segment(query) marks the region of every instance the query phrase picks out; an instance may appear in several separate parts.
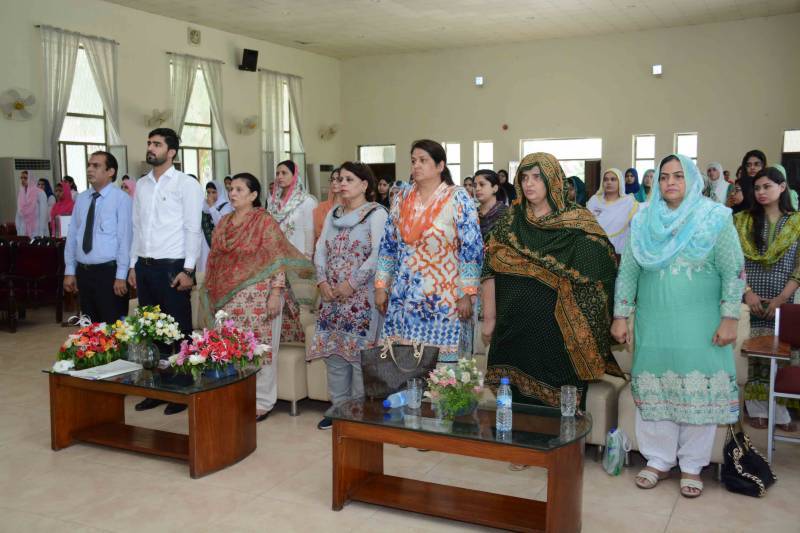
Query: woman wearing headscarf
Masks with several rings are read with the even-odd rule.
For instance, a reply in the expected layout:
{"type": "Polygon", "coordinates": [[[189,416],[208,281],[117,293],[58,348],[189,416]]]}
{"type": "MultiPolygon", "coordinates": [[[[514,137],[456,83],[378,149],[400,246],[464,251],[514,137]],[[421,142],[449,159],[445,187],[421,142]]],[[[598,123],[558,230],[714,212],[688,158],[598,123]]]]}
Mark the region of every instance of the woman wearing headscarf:
{"type": "Polygon", "coordinates": [[[584,207],[586,206],[586,187],[583,181],[577,176],[571,176],[567,179],[568,187],[568,199],[572,202],[584,207]]]}
{"type": "Polygon", "coordinates": [[[634,218],[617,277],[612,335],[620,344],[629,342],[627,320],[635,312],[632,391],[636,407],[636,437],[647,464],[634,481],[640,488],[649,489],[668,476],[672,467],[679,463],[681,471],[680,493],[687,498],[698,497],[704,488],[699,473],[709,463],[717,424],[732,424],[738,419],[739,401],[732,345],[735,341],[744,282],[744,259],[729,208],[703,196],[703,178],[693,161],[684,155],[674,154],[663,159],[659,166],[658,183],[649,206],[634,218]]]}
{"type": "Polygon", "coordinates": [[[197,272],[204,272],[205,270],[211,247],[213,231],[224,215],[233,212],[234,209],[229,200],[227,190],[221,182],[215,180],[207,183],[205,188],[206,192],[206,199],[202,206],[201,227],[204,237],[201,241],[201,253],[200,260],[197,265],[197,272]]]}
{"type": "Polygon", "coordinates": [[[787,188],[789,192],[791,206],[796,212],[798,209],[798,193],[791,186],[791,184],[788,180],[788,176],[786,170],[784,166],[779,164],[773,166],[782,174],[784,178],[787,182],[787,188]]]}
{"type": "Polygon", "coordinates": [[[630,222],[639,209],[639,203],[632,194],[620,194],[620,185],[623,180],[621,170],[612,167],[604,172],[600,189],[588,202],[587,207],[595,216],[599,225],[603,228],[619,256],[624,249],[630,228],[630,222]]]}
{"type": "Polygon", "coordinates": [[[319,203],[319,205],[313,209],[314,227],[314,241],[315,245],[321,234],[327,214],[333,207],[339,203],[338,198],[339,191],[341,184],[339,178],[340,172],[338,167],[330,173],[329,184],[328,199],[319,203]]]}
{"type": "MultiPolygon", "coordinates": [[[[744,253],[748,285],[745,290],[744,302],[750,307],[751,337],[774,334],[775,312],[783,303],[791,303],[800,285],[800,213],[796,212],[791,205],[786,179],[778,169],[767,167],[755,175],[752,207],[735,215],[734,220],[744,253]]],[[[745,390],[746,406],[751,425],[757,428],[767,428],[769,364],[762,364],[758,358],[750,358],[750,374],[745,390]]],[[[786,406],[797,407],[799,403],[795,400],[786,401],[781,399],[775,412],[774,422],[786,430],[794,430],[789,413],[786,406]]]]}
{"type": "Polygon", "coordinates": [[[136,185],[137,181],[132,178],[123,181],[121,186],[122,190],[128,193],[132,199],[135,195],[136,185]]]}
{"type": "Polygon", "coordinates": [[[587,381],[600,379],[606,372],[622,375],[611,353],[609,332],[616,265],[614,249],[603,230],[588,210],[567,200],[566,179],[558,160],[550,154],[534,152],[520,162],[515,181],[519,200],[512,205],[488,237],[483,271],[482,298],[484,317],[482,336],[485,343],[489,345],[487,383],[497,387],[502,377],[509,377],[514,401],[538,405],[559,406],[561,385],[577,386],[579,405],[584,406],[587,381]]]}
{"type": "Polygon", "coordinates": [[[653,184],[655,169],[647,169],[643,175],[642,180],[642,187],[644,191],[646,201],[649,202],[652,196],[653,188],[653,184]]]}
{"type": "Polygon", "coordinates": [[[408,344],[416,342],[438,347],[440,363],[456,362],[461,352],[471,350],[465,346],[472,332],[473,307],[476,302],[483,256],[483,243],[474,202],[462,187],[456,186],[446,165],[446,153],[440,143],[424,139],[413,142],[411,150],[411,164],[414,180],[413,185],[399,189],[392,199],[392,207],[384,231],[375,279],[375,305],[385,317],[383,335],[388,341],[408,344]]]}
{"type": "MultiPolygon", "coordinates": [[[[311,261],[313,255],[315,242],[313,210],[317,205],[316,200],[307,193],[299,175],[298,165],[292,160],[284,160],[277,165],[274,186],[268,202],[268,211],[278,223],[287,239],[311,261]]],[[[300,319],[300,309],[298,303],[290,290],[285,301],[282,324],[281,341],[305,343],[305,334],[300,319]]]]}
{"type": "Polygon", "coordinates": [[[52,188],[48,179],[40,178],[37,183],[38,187],[46,193],[47,199],[48,213],[52,207],[56,203],[56,199],[52,188]]]}
{"type": "MultiPolygon", "coordinates": [[[[256,409],[257,421],[264,420],[276,402],[277,394],[278,337],[281,331],[282,315],[282,300],[289,296],[286,281],[287,274],[292,273],[310,277],[313,271],[312,263],[286,239],[273,217],[261,207],[260,197],[261,189],[259,181],[252,174],[242,173],[232,177],[230,200],[234,211],[220,219],[214,232],[202,297],[207,309],[209,323],[213,323],[216,311],[225,310],[238,327],[256,332],[261,342],[271,346],[271,361],[257,374],[256,397],[256,409]]],[[[226,191],[223,185],[219,192],[226,191]]]]}
{"type": "Polygon", "coordinates": [[[313,197],[307,193],[298,173],[298,167],[294,161],[287,160],[277,164],[276,171],[275,185],[268,203],[268,210],[278,223],[286,236],[293,245],[310,259],[314,249],[314,236],[313,211],[317,204],[313,197]]]}
{"type": "Polygon", "coordinates": [[[707,165],[706,174],[706,183],[704,195],[719,203],[725,204],[731,191],[731,185],[723,178],[723,168],[721,164],[716,162],[712,162],[707,165]]]}
{"type": "Polygon", "coordinates": [[[68,182],[64,181],[56,185],[55,192],[56,202],[53,206],[50,212],[50,220],[51,234],[56,237],[62,237],[58,221],[58,217],[63,216],[71,216],[74,206],[74,201],[71,194],[71,190],[68,182]]]}
{"type": "Polygon", "coordinates": [[[641,187],[639,181],[638,172],[636,168],[628,168],[625,173],[625,194],[632,194],[638,202],[646,202],[646,193],[641,187]]]}
{"type": "Polygon", "coordinates": [[[391,204],[390,191],[395,181],[390,178],[383,176],[377,179],[377,190],[376,201],[388,210],[391,204]]]}
{"type": "Polygon", "coordinates": [[[742,167],[739,167],[732,183],[732,187],[726,205],[732,209],[732,213],[736,214],[747,209],[744,199],[744,193],[742,185],[742,173],[743,175],[742,167]]]}
{"type": "Polygon", "coordinates": [[[15,221],[17,235],[31,237],[48,236],[49,209],[45,192],[35,184],[33,176],[25,169],[20,175],[20,185],[17,198],[17,211],[15,221]]]}

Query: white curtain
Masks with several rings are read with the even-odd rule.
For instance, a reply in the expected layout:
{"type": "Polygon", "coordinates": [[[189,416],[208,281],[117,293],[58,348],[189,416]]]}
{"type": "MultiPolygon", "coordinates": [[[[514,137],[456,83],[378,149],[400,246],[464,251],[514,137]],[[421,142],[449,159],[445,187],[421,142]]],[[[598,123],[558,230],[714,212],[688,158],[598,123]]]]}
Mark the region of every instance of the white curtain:
{"type": "Polygon", "coordinates": [[[170,106],[172,122],[175,130],[179,136],[181,135],[190,99],[194,86],[198,64],[198,59],[191,56],[187,56],[176,54],[171,54],[170,83],[170,106]]]}
{"type": "Polygon", "coordinates": [[[284,152],[290,152],[290,158],[298,164],[301,179],[307,189],[307,183],[305,174],[305,156],[300,129],[300,119],[302,111],[302,79],[298,77],[270,71],[261,71],[261,104],[260,117],[262,126],[263,174],[265,178],[274,175],[276,163],[280,161],[283,156],[284,152]],[[291,150],[284,136],[284,123],[291,118],[285,116],[285,109],[291,109],[292,123],[290,128],[291,134],[291,150]],[[284,85],[288,86],[288,91],[284,92],[284,85]],[[288,106],[286,100],[287,94],[289,99],[288,106]]]}
{"type": "Polygon", "coordinates": [[[74,33],[47,26],[41,26],[45,70],[44,75],[44,147],[45,157],[51,160],[53,176],[60,176],[61,172],[59,146],[58,142],[67,111],[74,78],[75,67],[79,43],[79,35],[74,33]]]}
{"type": "Polygon", "coordinates": [[[198,60],[199,65],[202,70],[209,97],[213,123],[212,134],[212,144],[215,175],[215,179],[222,180],[229,172],[229,146],[224,128],[223,95],[221,69],[221,63],[216,60],[198,60]]]}

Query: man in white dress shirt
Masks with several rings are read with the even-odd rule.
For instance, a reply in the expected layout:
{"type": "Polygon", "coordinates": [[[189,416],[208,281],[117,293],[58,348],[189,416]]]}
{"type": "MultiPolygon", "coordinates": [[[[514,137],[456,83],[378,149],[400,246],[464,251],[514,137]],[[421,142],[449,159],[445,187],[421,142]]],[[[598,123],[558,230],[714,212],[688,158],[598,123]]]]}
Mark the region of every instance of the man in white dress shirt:
{"type": "MultiPolygon", "coordinates": [[[[138,180],[132,213],[133,233],[128,281],[136,289],[140,306],[159,305],[162,311],[176,318],[183,336],[189,336],[192,330],[191,295],[196,263],[200,255],[202,234],[201,225],[203,190],[199,182],[174,168],[173,161],[179,148],[179,137],[173,129],[159,128],[150,132],[147,143],[147,162],[153,167],[150,173],[138,180]]],[[[138,411],[154,408],[165,401],[146,399],[135,406],[138,411]]],[[[186,409],[186,405],[169,403],[164,414],[173,414],[186,409]]]]}

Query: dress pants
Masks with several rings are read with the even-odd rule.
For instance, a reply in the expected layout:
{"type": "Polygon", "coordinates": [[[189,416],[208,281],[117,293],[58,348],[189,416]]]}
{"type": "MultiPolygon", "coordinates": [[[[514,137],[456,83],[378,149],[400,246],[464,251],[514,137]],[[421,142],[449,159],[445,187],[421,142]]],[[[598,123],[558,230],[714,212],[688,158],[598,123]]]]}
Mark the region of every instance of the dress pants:
{"type": "Polygon", "coordinates": [[[674,422],[665,420],[659,421],[648,421],[643,419],[637,407],[635,430],[640,452],[647,460],[647,466],[663,472],[668,471],[678,463],[683,473],[697,475],[710,461],[717,424],[695,425],[674,422]]]}
{"type": "Polygon", "coordinates": [[[284,300],[282,296],[281,301],[281,311],[271,322],[271,335],[268,343],[272,348],[272,359],[271,364],[264,364],[256,377],[256,409],[260,412],[268,412],[272,410],[277,400],[278,357],[279,353],[283,310],[284,306],[284,300]]]}
{"type": "Polygon", "coordinates": [[[333,406],[336,406],[349,400],[354,399],[358,399],[364,397],[364,389],[362,371],[360,362],[350,362],[337,355],[331,355],[325,359],[327,374],[328,393],[333,406]]]}
{"type": "Polygon", "coordinates": [[[179,291],[171,286],[176,276],[183,271],[184,259],[161,259],[157,260],[141,258],[136,263],[135,268],[139,306],[150,306],[159,305],[162,312],[173,316],[178,323],[181,332],[186,338],[192,333],[191,290],[179,291]]]}
{"type": "Polygon", "coordinates": [[[113,288],[116,276],[116,261],[93,265],[78,263],[76,270],[76,274],[81,313],[87,315],[94,322],[105,322],[111,324],[128,313],[128,296],[116,296],[113,288]]]}

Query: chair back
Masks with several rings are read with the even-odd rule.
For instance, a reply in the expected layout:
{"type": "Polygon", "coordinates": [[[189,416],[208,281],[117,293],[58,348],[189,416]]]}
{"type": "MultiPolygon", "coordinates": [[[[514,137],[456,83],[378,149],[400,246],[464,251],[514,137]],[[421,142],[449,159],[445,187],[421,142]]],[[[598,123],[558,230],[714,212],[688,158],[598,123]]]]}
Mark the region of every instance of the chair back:
{"type": "Polygon", "coordinates": [[[793,348],[800,348],[800,304],[783,304],[777,311],[776,321],[775,319],[777,334],[780,341],[788,343],[793,348]]]}

